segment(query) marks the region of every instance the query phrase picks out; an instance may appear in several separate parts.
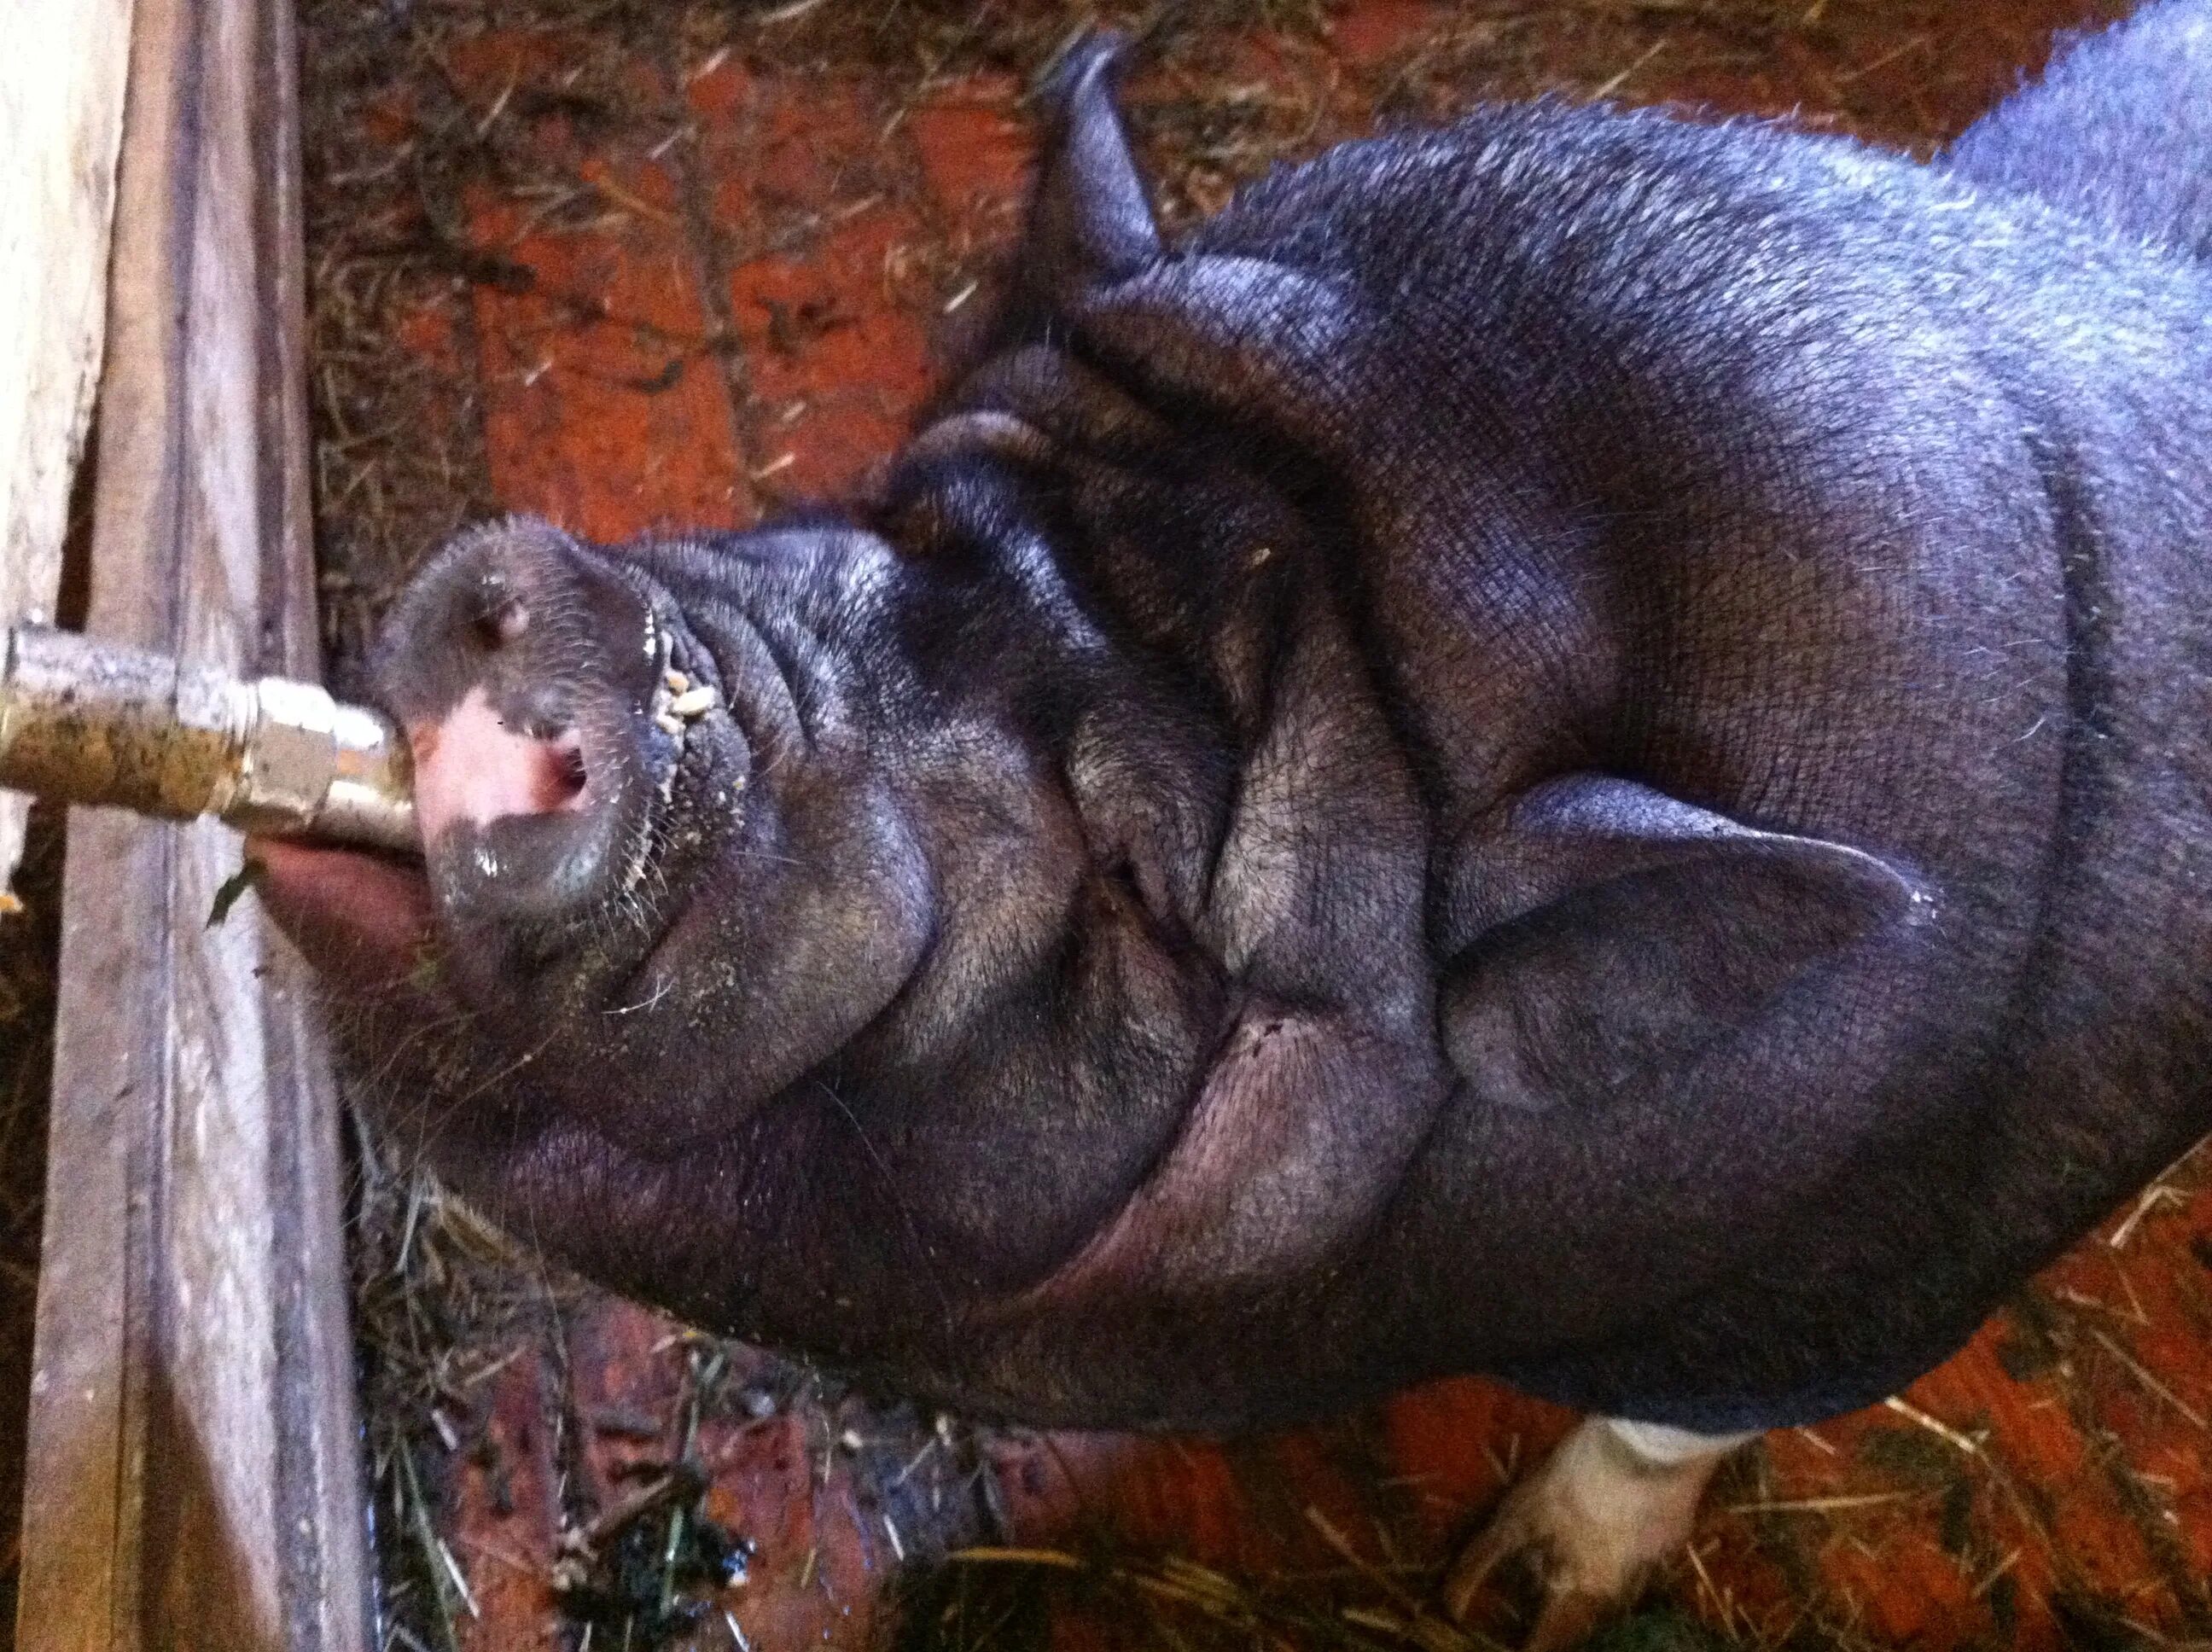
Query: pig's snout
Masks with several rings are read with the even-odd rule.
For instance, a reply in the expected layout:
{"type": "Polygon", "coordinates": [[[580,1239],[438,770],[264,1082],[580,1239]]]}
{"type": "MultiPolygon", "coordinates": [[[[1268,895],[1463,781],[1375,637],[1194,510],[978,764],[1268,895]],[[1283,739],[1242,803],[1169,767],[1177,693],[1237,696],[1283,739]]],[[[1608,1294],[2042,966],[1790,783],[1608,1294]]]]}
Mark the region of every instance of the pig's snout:
{"type": "Polygon", "coordinates": [[[433,887],[445,912],[465,926],[555,923],[616,901],[642,874],[654,806],[679,753],[658,702],[668,699],[672,639],[641,592],[605,557],[538,524],[513,524],[461,543],[422,576],[395,615],[380,673],[387,702],[406,728],[415,758],[417,817],[433,887]]]}

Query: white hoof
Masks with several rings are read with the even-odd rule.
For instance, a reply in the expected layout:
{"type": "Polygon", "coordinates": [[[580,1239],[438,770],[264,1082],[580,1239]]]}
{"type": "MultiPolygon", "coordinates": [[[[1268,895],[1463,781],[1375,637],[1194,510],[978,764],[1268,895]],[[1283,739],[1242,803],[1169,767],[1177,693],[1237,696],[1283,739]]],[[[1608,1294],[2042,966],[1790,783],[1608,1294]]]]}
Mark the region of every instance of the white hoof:
{"type": "Polygon", "coordinates": [[[1528,1652],[1561,1652],[1583,1640],[1607,1619],[1632,1605],[1655,1568],[1685,1546],[1691,1534],[1700,1497],[1719,1461],[1750,1436],[1701,1436],[1677,1430],[1595,1418],[1583,1422],[1538,1472],[1514,1488],[1488,1527],[1463,1552],[1445,1583],[1445,1606],[1462,1623],[1483,1586],[1504,1561],[1522,1555],[1533,1564],[1541,1592],[1541,1606],[1526,1643],[1528,1652]]]}

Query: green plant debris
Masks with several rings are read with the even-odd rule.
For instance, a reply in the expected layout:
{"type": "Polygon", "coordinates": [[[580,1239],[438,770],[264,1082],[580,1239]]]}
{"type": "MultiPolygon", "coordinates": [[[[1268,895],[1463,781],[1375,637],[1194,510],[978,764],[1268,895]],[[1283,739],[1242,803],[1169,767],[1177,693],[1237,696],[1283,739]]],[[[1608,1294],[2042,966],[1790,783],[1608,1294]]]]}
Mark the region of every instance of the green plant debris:
{"type": "Polygon", "coordinates": [[[264,880],[266,871],[264,862],[248,856],[242,863],[239,870],[223,881],[215,893],[205,926],[211,928],[222,925],[239,900],[264,880]]]}

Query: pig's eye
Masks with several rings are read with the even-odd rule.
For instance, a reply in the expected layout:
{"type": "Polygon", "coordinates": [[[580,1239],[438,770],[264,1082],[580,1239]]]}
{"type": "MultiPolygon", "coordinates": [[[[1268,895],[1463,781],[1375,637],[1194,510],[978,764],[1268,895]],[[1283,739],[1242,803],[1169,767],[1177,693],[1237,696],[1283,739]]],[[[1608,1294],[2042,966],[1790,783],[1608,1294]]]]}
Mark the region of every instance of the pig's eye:
{"type": "Polygon", "coordinates": [[[509,594],[492,594],[487,606],[478,613],[472,626],[477,641],[486,650],[497,650],[511,645],[523,636],[528,627],[528,610],[520,598],[509,594]]]}

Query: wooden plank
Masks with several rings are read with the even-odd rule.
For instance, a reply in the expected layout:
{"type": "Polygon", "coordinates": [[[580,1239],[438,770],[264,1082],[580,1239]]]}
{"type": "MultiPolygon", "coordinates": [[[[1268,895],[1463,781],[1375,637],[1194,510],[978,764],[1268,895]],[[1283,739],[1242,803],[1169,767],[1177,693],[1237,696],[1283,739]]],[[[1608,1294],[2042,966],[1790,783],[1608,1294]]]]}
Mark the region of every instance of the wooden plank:
{"type": "MultiPolygon", "coordinates": [[[[351,1652],[368,1644],[363,1527],[346,1324],[337,1136],[329,1072],[297,961],[243,908],[218,927],[207,922],[216,888],[238,868],[238,840],[211,823],[174,827],[87,810],[70,823],[18,1629],[25,1652],[276,1648],[351,1652]]],[[[313,581],[307,554],[295,58],[288,0],[139,0],[123,146],[94,489],[89,631],[242,670],[313,668],[313,581]]]]}
{"type": "MultiPolygon", "coordinates": [[[[363,1652],[372,1643],[373,1586],[356,1400],[339,1102],[308,968],[265,924],[260,932],[269,949],[260,981],[268,1000],[271,1169],[269,1193],[275,1248],[277,1468],[275,1511],[283,1576],[283,1644],[295,1652],[363,1652]]],[[[321,674],[307,390],[306,264],[299,98],[300,51],[293,0],[263,0],[254,106],[264,125],[258,152],[256,240],[262,263],[259,453],[263,534],[260,670],[314,680],[321,674]]]]}
{"type": "MultiPolygon", "coordinates": [[[[8,52],[0,63],[0,151],[9,158],[0,172],[0,379],[9,389],[0,399],[0,623],[51,617],[56,598],[71,482],[84,440],[101,353],[109,236],[131,11],[131,0],[36,0],[8,7],[8,52]]],[[[0,793],[0,889],[4,889],[20,856],[26,799],[0,793]]]]}

